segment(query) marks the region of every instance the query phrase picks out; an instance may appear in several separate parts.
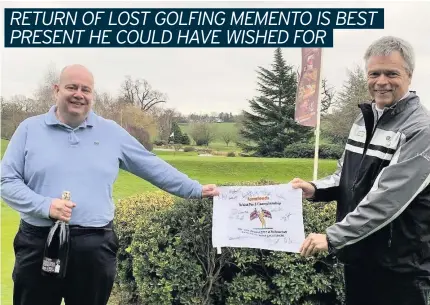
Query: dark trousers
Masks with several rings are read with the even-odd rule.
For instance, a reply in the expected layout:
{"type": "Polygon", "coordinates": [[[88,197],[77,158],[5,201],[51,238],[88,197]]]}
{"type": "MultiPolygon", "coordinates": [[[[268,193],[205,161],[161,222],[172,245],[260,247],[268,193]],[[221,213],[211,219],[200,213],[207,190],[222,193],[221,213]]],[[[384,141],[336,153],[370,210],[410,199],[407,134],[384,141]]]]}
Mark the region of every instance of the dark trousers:
{"type": "Polygon", "coordinates": [[[60,305],[64,297],[65,305],[106,305],[110,296],[116,272],[116,255],[118,248],[118,240],[111,224],[102,229],[71,228],[70,232],[71,240],[66,276],[64,279],[57,279],[41,275],[42,260],[47,236],[50,228],[38,228],[22,221],[14,241],[15,263],[13,274],[14,287],[13,300],[13,305],[60,305]]]}
{"type": "Polygon", "coordinates": [[[353,266],[349,265],[345,267],[346,304],[347,305],[429,305],[430,280],[429,277],[422,277],[396,273],[392,272],[376,267],[373,268],[360,266],[353,266]]]}

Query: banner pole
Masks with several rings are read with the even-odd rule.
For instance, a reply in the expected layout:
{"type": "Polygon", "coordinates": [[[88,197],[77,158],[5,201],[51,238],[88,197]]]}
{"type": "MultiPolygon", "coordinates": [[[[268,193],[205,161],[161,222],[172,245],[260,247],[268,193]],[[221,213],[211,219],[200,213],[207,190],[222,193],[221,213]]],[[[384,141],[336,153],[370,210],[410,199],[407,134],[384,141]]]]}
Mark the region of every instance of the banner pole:
{"type": "Polygon", "coordinates": [[[321,87],[322,82],[322,78],[323,56],[323,48],[321,48],[320,63],[320,77],[318,86],[319,86],[318,94],[317,111],[317,119],[315,131],[315,145],[314,160],[313,181],[317,180],[318,178],[318,171],[319,151],[320,129],[321,104],[321,98],[322,94],[321,90],[322,86],[321,87]]]}

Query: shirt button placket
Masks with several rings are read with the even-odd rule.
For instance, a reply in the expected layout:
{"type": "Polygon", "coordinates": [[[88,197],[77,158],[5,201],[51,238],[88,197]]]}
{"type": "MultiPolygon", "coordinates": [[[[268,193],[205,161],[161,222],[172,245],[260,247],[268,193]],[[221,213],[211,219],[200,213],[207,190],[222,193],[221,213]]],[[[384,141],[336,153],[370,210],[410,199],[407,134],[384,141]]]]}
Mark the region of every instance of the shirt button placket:
{"type": "Polygon", "coordinates": [[[76,147],[79,142],[79,140],[74,131],[75,130],[71,130],[69,134],[69,143],[72,147],[76,147]]]}

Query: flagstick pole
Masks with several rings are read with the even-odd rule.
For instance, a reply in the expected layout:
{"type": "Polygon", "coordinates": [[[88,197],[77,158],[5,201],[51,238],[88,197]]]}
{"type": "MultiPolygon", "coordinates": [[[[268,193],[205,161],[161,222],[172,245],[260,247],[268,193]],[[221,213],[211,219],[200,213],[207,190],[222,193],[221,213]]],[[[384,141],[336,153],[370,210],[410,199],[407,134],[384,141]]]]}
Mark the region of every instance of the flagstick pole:
{"type": "Polygon", "coordinates": [[[318,178],[318,168],[319,152],[319,148],[320,128],[320,115],[319,113],[320,109],[318,109],[317,119],[317,123],[315,131],[315,145],[314,162],[313,181],[317,180],[318,178]]]}
{"type": "Polygon", "coordinates": [[[321,89],[322,77],[323,55],[323,48],[321,48],[321,52],[320,73],[320,78],[318,86],[319,86],[318,94],[317,111],[317,119],[315,131],[315,145],[314,162],[313,181],[317,180],[318,178],[318,169],[319,151],[320,129],[321,104],[321,98],[322,94],[321,89]]]}

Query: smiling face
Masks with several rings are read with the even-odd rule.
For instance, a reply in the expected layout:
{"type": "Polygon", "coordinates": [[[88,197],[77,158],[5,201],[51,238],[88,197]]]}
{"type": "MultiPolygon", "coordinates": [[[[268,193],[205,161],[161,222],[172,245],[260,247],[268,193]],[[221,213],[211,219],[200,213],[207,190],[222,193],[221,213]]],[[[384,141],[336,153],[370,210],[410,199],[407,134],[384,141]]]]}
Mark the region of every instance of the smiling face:
{"type": "Polygon", "coordinates": [[[62,122],[72,127],[76,127],[84,121],[92,107],[94,82],[92,74],[84,67],[79,65],[75,65],[66,68],[62,73],[60,77],[60,81],[58,85],[55,85],[55,92],[57,99],[57,115],[62,122]]]}
{"type": "Polygon", "coordinates": [[[406,69],[406,63],[399,52],[396,51],[387,56],[374,56],[370,57],[367,63],[367,79],[369,92],[374,99],[378,107],[381,109],[398,101],[407,93],[411,80],[411,75],[406,69]]]}

